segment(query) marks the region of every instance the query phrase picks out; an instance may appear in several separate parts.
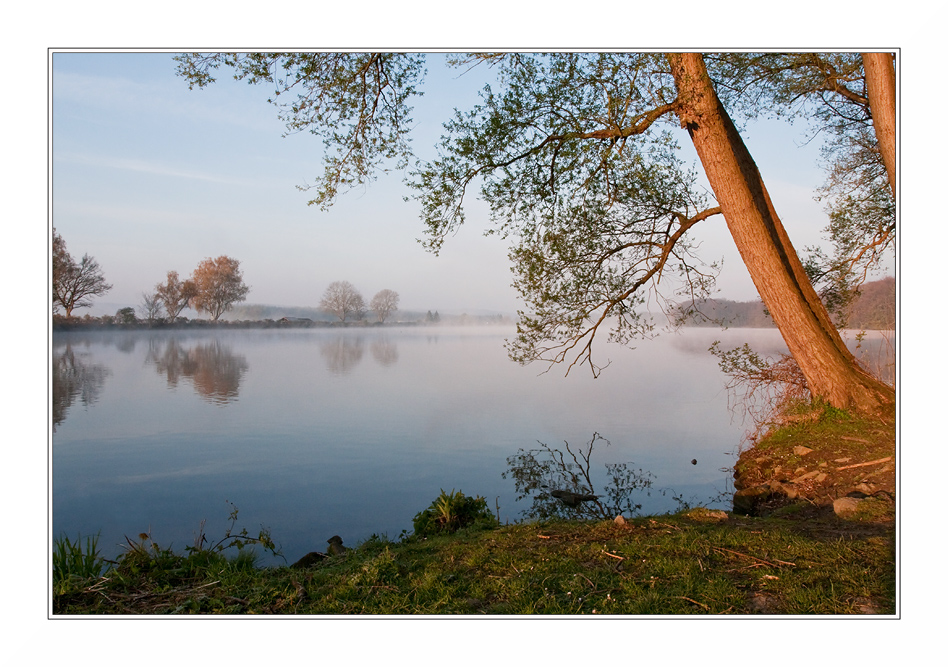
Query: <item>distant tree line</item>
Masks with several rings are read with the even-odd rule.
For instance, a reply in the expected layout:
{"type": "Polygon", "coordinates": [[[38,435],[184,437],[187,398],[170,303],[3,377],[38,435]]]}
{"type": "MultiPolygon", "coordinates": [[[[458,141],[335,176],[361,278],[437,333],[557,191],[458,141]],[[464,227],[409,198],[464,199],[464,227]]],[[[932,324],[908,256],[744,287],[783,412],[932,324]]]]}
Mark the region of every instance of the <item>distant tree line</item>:
{"type": "MultiPolygon", "coordinates": [[[[863,283],[851,298],[838,309],[832,311],[835,324],[840,328],[867,330],[890,330],[895,328],[896,310],[896,286],[894,277],[887,277],[880,280],[863,283]]],[[[695,303],[679,304],[673,316],[684,325],[694,327],[723,325],[738,328],[763,328],[776,326],[761,301],[733,301],[725,299],[706,299],[695,303]]]]}
{"type": "MultiPolygon", "coordinates": [[[[169,322],[174,322],[185,307],[190,306],[200,313],[207,313],[215,322],[236,303],[244,301],[251,288],[244,283],[238,260],[222,255],[215,259],[207,258],[201,262],[188,279],[182,281],[176,271],[168,271],[165,283],[158,283],[152,292],[143,292],[139,312],[147,322],[160,321],[163,309],[169,322]]],[[[102,269],[94,258],[86,253],[78,263],[72,258],[61,235],[54,228],[52,243],[52,307],[54,315],[63,310],[67,319],[72,318],[74,309],[92,306],[92,298],[106,294],[112,287],[105,279],[102,269]]],[[[119,310],[114,317],[109,317],[110,323],[131,324],[137,321],[134,308],[127,307],[119,310]]]]}
{"type": "MultiPolygon", "coordinates": [[[[151,325],[188,323],[180,315],[188,307],[210,316],[210,322],[218,323],[224,314],[238,308],[239,318],[253,320],[262,325],[283,323],[305,324],[313,321],[307,316],[320,312],[342,323],[366,323],[370,314],[374,323],[383,324],[398,312],[400,297],[395,290],[381,289],[367,304],[361,293],[349,281],[334,281],[326,289],[319,304],[319,310],[256,305],[239,307],[251,289],[244,282],[239,261],[227,256],[203,259],[188,278],[182,279],[176,270],[168,271],[165,280],[156,284],[152,291],[142,292],[139,308],[123,307],[111,316],[72,318],[75,308],[91,307],[92,298],[106,293],[112,288],[95,259],[87,254],[77,263],[67,252],[65,240],[53,229],[53,260],[52,303],[54,316],[64,309],[66,318],[53,318],[56,328],[78,325],[129,326],[144,323],[151,325]]],[[[448,324],[494,324],[509,323],[509,319],[501,315],[476,317],[465,314],[445,319],[448,324]]],[[[441,314],[429,310],[425,316],[409,316],[409,320],[433,324],[443,323],[441,314]]]]}

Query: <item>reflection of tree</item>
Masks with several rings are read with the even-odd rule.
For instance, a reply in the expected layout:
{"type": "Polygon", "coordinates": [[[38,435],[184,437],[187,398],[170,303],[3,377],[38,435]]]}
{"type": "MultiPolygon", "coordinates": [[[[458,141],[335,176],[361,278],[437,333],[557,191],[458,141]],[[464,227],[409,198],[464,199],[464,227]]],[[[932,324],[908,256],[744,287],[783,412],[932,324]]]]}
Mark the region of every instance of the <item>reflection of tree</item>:
{"type": "Polygon", "coordinates": [[[248,368],[245,357],[233,354],[228,347],[216,340],[187,349],[175,340],[171,338],[162,351],[156,346],[151,346],[146,361],[154,364],[158,373],[166,376],[169,387],[176,387],[181,377],[190,379],[196,391],[205,399],[215,403],[224,404],[237,398],[240,381],[248,368]]]}
{"type": "Polygon", "coordinates": [[[390,366],[397,362],[398,358],[398,354],[396,345],[385,338],[374,340],[371,346],[373,356],[377,362],[383,366],[390,366]]]}
{"type": "Polygon", "coordinates": [[[351,371],[354,366],[358,364],[364,354],[364,341],[359,337],[353,339],[346,336],[340,336],[335,339],[320,346],[321,353],[326,360],[328,369],[335,374],[345,374],[351,371]]]}
{"type": "Polygon", "coordinates": [[[105,365],[84,363],[81,358],[77,356],[69,343],[61,354],[54,354],[52,360],[52,403],[53,429],[64,421],[68,408],[78,399],[85,407],[95,403],[101,393],[106,377],[111,373],[105,365]]]}

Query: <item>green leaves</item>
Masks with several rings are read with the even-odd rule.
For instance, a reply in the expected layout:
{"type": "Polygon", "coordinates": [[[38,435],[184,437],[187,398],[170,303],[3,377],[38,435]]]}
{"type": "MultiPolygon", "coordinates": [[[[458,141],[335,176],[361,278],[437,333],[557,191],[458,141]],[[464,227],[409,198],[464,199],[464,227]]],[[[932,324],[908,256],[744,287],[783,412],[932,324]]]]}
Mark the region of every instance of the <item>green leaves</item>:
{"type": "Polygon", "coordinates": [[[328,208],[339,192],[373,181],[375,170],[388,171],[388,161],[395,160],[397,169],[405,168],[411,155],[408,134],[412,122],[410,100],[422,94],[415,86],[424,78],[424,56],[420,54],[394,53],[218,53],[214,54],[182,54],[176,57],[178,74],[188,80],[191,87],[203,87],[214,81],[213,72],[222,67],[234,69],[234,78],[252,84],[271,83],[274,91],[269,101],[276,106],[289,134],[307,131],[322,138],[325,149],[324,170],[313,185],[300,186],[300,190],[316,189],[316,197],[308,203],[328,208]]]}
{"type": "Polygon", "coordinates": [[[622,342],[651,334],[652,324],[639,313],[647,289],[656,287],[663,274],[678,273],[686,294],[704,293],[714,273],[692,257],[684,232],[706,209],[705,195],[695,187],[695,175],[677,158],[677,144],[660,122],[674,110],[674,90],[663,61],[654,54],[569,54],[491,56],[499,66],[500,91],[485,87],[480,105],[446,123],[438,158],[414,171],[412,184],[421,203],[428,249],[437,253],[445,237],[464,223],[463,202],[476,187],[491,209],[492,232],[515,241],[510,251],[515,287],[525,303],[516,339],[507,346],[512,358],[523,363],[541,359],[549,362],[582,361],[599,373],[591,355],[591,340],[607,319],[611,337],[622,342]]]}
{"type": "Polygon", "coordinates": [[[440,533],[451,533],[463,528],[473,525],[480,525],[486,527],[493,527],[497,525],[497,520],[490,511],[484,498],[479,496],[475,497],[466,496],[460,491],[447,493],[442,489],[439,497],[435,499],[429,507],[416,515],[413,520],[414,535],[420,537],[434,535],[440,533]]]}

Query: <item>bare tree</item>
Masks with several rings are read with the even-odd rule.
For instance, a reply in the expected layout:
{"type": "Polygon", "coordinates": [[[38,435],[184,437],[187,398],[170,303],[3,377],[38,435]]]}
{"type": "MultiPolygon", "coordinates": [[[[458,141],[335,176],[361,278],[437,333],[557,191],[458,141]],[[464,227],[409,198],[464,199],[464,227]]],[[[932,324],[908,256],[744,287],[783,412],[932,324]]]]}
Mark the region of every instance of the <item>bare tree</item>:
{"type": "Polygon", "coordinates": [[[195,294],[190,301],[190,305],[200,312],[207,312],[216,321],[235,303],[245,300],[250,288],[244,284],[242,274],[239,268],[239,261],[226,256],[220,256],[215,259],[207,258],[201,262],[192,275],[191,279],[195,286],[195,294]]]}
{"type": "Polygon", "coordinates": [[[320,303],[320,308],[335,315],[344,323],[349,315],[353,315],[358,319],[363,318],[365,311],[365,305],[363,297],[353,285],[347,281],[335,281],[329,285],[324,294],[320,303]]]}
{"type": "Polygon", "coordinates": [[[162,301],[157,293],[153,293],[143,292],[141,302],[138,309],[142,317],[150,323],[155,321],[158,318],[162,308],[162,301]]]}
{"type": "Polygon", "coordinates": [[[369,308],[376,313],[378,322],[383,323],[393,313],[397,310],[399,299],[398,293],[392,290],[387,289],[383,289],[374,296],[370,303],[369,308]]]}
{"type": "Polygon", "coordinates": [[[91,306],[91,297],[103,295],[113,287],[106,282],[98,262],[88,254],[84,255],[80,263],[76,264],[67,250],[64,239],[53,229],[53,253],[52,258],[53,270],[52,299],[54,311],[60,306],[66,310],[66,316],[71,317],[73,309],[91,306]]]}
{"type": "Polygon", "coordinates": [[[181,312],[196,295],[197,291],[194,281],[189,279],[184,281],[180,280],[176,271],[169,271],[165,283],[156,285],[155,294],[163,305],[171,322],[179,316],[181,312]]]}

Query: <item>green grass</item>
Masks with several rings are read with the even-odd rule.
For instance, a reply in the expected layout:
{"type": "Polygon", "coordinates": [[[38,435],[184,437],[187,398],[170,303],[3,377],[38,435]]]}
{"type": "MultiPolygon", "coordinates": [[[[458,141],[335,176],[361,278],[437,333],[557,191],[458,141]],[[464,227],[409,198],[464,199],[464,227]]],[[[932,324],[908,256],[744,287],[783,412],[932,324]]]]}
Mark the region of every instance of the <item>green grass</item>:
{"type": "Polygon", "coordinates": [[[160,549],[129,554],[101,577],[89,576],[84,585],[54,594],[54,614],[381,614],[388,615],[497,614],[596,615],[777,614],[895,613],[894,539],[892,525],[843,521],[829,515],[816,520],[731,518],[718,524],[691,520],[684,514],[637,518],[623,526],[610,522],[586,523],[562,521],[517,524],[485,530],[467,529],[454,534],[392,541],[374,538],[341,556],[329,558],[308,569],[257,569],[244,550],[236,559],[204,551],[181,557],[160,549]]]}
{"type": "Polygon", "coordinates": [[[53,589],[56,594],[61,594],[79,588],[86,580],[97,578],[105,568],[106,563],[100,556],[98,549],[98,536],[88,536],[83,544],[82,537],[77,535],[75,542],[64,534],[54,540],[52,556],[53,572],[53,589]]]}

